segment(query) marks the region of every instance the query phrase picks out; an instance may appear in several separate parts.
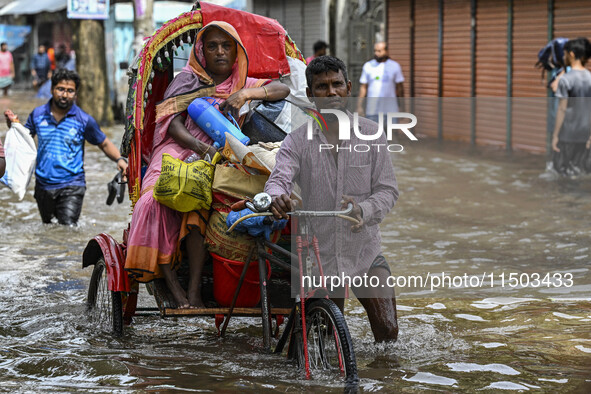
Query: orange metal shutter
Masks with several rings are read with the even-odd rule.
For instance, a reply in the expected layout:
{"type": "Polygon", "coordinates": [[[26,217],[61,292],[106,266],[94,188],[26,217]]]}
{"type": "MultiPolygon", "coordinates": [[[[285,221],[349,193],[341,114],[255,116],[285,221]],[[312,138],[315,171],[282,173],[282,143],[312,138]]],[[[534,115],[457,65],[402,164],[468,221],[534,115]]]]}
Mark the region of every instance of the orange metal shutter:
{"type": "Polygon", "coordinates": [[[444,2],[443,15],[443,51],[442,94],[444,98],[442,102],[443,132],[444,138],[470,141],[470,94],[471,90],[470,81],[470,35],[471,31],[470,10],[470,1],[464,0],[449,0],[444,2]]]}
{"type": "Polygon", "coordinates": [[[555,0],[554,13],[554,37],[566,37],[570,39],[581,37],[591,38],[591,2],[588,0],[555,0]]]}
{"type": "Polygon", "coordinates": [[[415,50],[413,55],[415,68],[414,73],[415,98],[414,113],[418,119],[416,130],[423,134],[436,137],[438,133],[438,115],[437,111],[438,83],[438,30],[439,0],[415,0],[415,50]]]}
{"type": "MultiPolygon", "coordinates": [[[[554,37],[565,37],[571,39],[581,37],[585,37],[591,40],[591,1],[587,0],[556,0],[554,10],[554,37]]],[[[591,70],[591,62],[587,62],[586,68],[591,70]]]]}
{"type": "Polygon", "coordinates": [[[507,21],[508,13],[506,1],[486,0],[481,0],[477,2],[476,19],[476,93],[477,98],[476,107],[476,142],[486,144],[505,145],[506,137],[506,111],[507,45],[507,21]]]}
{"type": "Polygon", "coordinates": [[[547,3],[536,0],[514,0],[513,54],[513,83],[512,94],[513,98],[512,117],[512,136],[513,148],[533,151],[544,152],[546,148],[547,91],[546,80],[541,80],[541,71],[534,67],[539,50],[547,43],[548,16],[547,3]]]}
{"type": "Polygon", "coordinates": [[[405,79],[404,84],[404,93],[406,98],[410,96],[411,76],[410,64],[411,52],[411,38],[410,34],[411,28],[411,0],[404,0],[400,1],[390,0],[387,4],[387,39],[388,51],[391,58],[400,64],[405,79]]]}

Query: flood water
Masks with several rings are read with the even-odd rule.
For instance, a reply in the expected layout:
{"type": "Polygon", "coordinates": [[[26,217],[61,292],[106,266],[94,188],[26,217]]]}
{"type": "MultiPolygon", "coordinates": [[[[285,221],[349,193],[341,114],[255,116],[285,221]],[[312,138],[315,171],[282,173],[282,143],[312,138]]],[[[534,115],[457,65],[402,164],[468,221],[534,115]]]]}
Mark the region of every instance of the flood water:
{"type": "MultiPolygon", "coordinates": [[[[473,276],[489,280],[482,287],[456,282],[438,288],[403,286],[397,289],[400,330],[399,341],[393,345],[375,345],[363,309],[356,300],[348,302],[346,318],[354,338],[362,391],[420,391],[468,392],[492,390],[591,392],[591,233],[590,229],[591,179],[544,179],[545,157],[483,148],[471,149],[468,145],[424,140],[405,144],[405,151],[394,158],[401,194],[399,203],[382,224],[383,250],[396,276],[427,275],[473,276]],[[527,286],[510,286],[511,274],[524,281],[540,274],[539,283],[527,286]],[[564,279],[571,273],[572,283],[558,283],[555,274],[564,279]],[[553,279],[543,280],[548,272],[553,279]]],[[[89,324],[85,317],[85,299],[92,268],[82,269],[81,254],[90,237],[105,231],[119,240],[130,218],[130,202],[106,206],[107,184],[117,169],[97,148],[86,145],[87,192],[78,228],[41,224],[31,186],[21,203],[5,188],[0,189],[0,385],[5,391],[56,392],[207,391],[343,391],[338,382],[319,376],[307,381],[294,365],[280,357],[261,353],[259,319],[233,319],[226,338],[219,340],[212,318],[161,319],[156,316],[139,316],[119,340],[89,324]]],[[[24,121],[37,102],[26,93],[0,99],[0,110],[11,107],[24,121]]],[[[124,128],[117,126],[105,130],[118,146],[124,128]]],[[[140,306],[152,302],[144,287],[140,293],[140,306]]],[[[2,140],[7,127],[0,127],[2,140]]]]}

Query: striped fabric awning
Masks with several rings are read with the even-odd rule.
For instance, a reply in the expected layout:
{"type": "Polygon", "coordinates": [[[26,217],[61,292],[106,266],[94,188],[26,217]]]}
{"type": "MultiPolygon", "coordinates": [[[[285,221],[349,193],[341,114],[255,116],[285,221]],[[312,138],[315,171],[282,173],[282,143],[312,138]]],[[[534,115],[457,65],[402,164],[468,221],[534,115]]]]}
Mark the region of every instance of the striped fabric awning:
{"type": "Polygon", "coordinates": [[[67,0],[37,0],[33,1],[27,0],[17,0],[8,3],[0,1],[1,6],[3,2],[6,5],[0,9],[0,15],[12,15],[35,14],[42,12],[56,12],[65,9],[67,5],[67,0]]]}

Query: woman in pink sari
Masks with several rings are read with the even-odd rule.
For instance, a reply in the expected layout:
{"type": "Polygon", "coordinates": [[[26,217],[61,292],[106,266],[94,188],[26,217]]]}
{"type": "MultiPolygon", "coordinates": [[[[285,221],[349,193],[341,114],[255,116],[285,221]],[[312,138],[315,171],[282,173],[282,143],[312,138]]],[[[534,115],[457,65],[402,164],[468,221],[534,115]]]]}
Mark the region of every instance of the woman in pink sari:
{"type": "Polygon", "coordinates": [[[128,241],[127,257],[125,267],[130,276],[141,282],[147,282],[163,276],[179,308],[204,307],[201,297],[201,270],[206,256],[204,238],[209,212],[204,210],[183,214],[158,203],[153,197],[152,192],[154,185],[160,174],[163,152],[184,160],[195,153],[203,158],[208,152],[211,158],[216,151],[211,145],[212,141],[193,121],[186,113],[187,106],[197,97],[213,96],[220,105],[220,111],[237,116],[239,109],[249,100],[257,99],[273,101],[285,98],[289,93],[289,88],[277,81],[247,78],[248,62],[247,53],[235,29],[229,23],[213,21],[198,32],[187,66],[173,79],[166,92],[164,101],[157,106],[156,125],[151,159],[142,183],[141,195],[134,208],[128,241]],[[187,292],[181,287],[175,272],[182,252],[186,252],[189,262],[190,276],[187,292]]]}

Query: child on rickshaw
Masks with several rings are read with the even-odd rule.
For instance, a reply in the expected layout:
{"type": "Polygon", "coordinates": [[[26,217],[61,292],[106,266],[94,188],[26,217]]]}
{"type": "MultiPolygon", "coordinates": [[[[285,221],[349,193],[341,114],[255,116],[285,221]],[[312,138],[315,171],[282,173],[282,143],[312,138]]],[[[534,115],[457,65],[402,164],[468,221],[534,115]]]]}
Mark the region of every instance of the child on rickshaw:
{"type": "Polygon", "coordinates": [[[187,64],[173,80],[165,92],[164,99],[156,108],[156,125],[150,162],[142,182],[141,196],[135,205],[130,228],[125,268],[134,279],[140,282],[147,282],[163,276],[179,308],[204,307],[201,295],[201,272],[207,254],[203,240],[210,211],[204,210],[181,213],[158,203],[154,198],[152,191],[161,171],[163,152],[183,161],[196,153],[202,159],[208,154],[212,158],[216,151],[209,136],[201,130],[186,112],[188,106],[196,97],[213,96],[220,105],[220,111],[231,114],[238,119],[240,109],[250,100],[261,100],[274,101],[284,99],[289,93],[289,88],[281,82],[247,77],[248,67],[248,57],[241,40],[233,26],[225,22],[212,21],[202,28],[198,33],[187,64]],[[185,252],[189,263],[189,278],[187,292],[180,284],[175,272],[185,252]]]}

